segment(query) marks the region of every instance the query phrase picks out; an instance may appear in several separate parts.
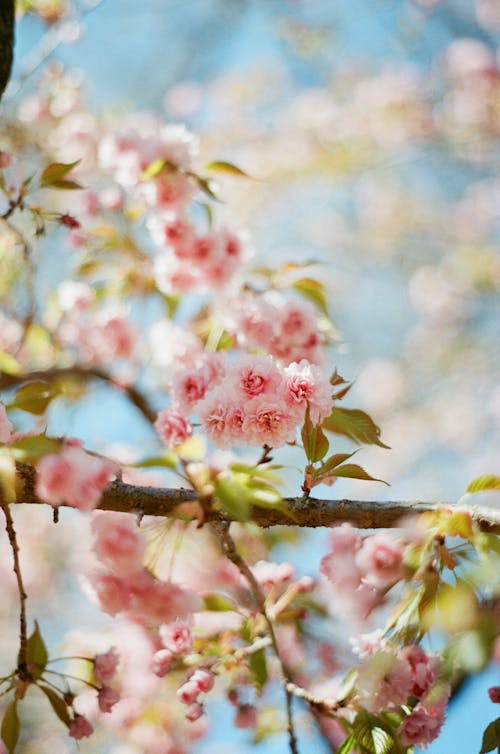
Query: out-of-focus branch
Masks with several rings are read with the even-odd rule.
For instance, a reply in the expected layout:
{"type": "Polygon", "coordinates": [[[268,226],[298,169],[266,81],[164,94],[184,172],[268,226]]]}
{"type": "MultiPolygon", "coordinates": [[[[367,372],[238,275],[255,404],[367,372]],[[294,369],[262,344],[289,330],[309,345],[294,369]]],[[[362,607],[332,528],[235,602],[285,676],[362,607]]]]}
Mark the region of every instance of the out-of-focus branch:
{"type": "MultiPolygon", "coordinates": [[[[251,514],[252,521],[265,528],[276,525],[297,526],[307,528],[335,526],[347,520],[360,529],[393,528],[403,519],[410,515],[428,512],[435,513],[443,509],[468,512],[482,530],[500,534],[500,510],[477,505],[460,506],[450,503],[440,502],[328,500],[313,498],[285,498],[283,510],[253,507],[251,514]]],[[[198,495],[194,490],[145,487],[129,484],[116,480],[104,492],[98,510],[135,513],[151,516],[167,516],[175,512],[179,506],[188,506],[190,515],[196,512],[198,495]]],[[[27,464],[17,463],[18,482],[17,503],[44,504],[35,494],[35,469],[27,464]]],[[[208,512],[204,520],[229,521],[230,517],[219,511],[208,512]]]]}
{"type": "Polygon", "coordinates": [[[14,36],[15,0],[3,0],[0,4],[0,98],[5,89],[10,78],[13,58],[14,36]]]}
{"type": "Polygon", "coordinates": [[[15,375],[0,372],[0,390],[5,390],[27,382],[40,380],[50,382],[66,378],[73,378],[88,381],[96,380],[104,382],[117,389],[122,391],[130,401],[140,412],[148,422],[153,423],[156,418],[156,413],[142,393],[134,385],[126,384],[118,381],[111,375],[104,370],[96,367],[86,367],[77,365],[66,367],[56,367],[45,370],[34,371],[25,374],[15,375]]]}
{"type": "Polygon", "coordinates": [[[289,746],[291,754],[298,754],[298,745],[293,718],[292,705],[293,691],[288,687],[292,684],[286,666],[282,658],[274,629],[274,625],[266,609],[266,600],[261,588],[248,564],[238,552],[234,541],[229,530],[229,523],[220,521],[212,523],[213,530],[220,541],[222,550],[226,556],[238,569],[248,582],[258,609],[265,619],[272,647],[279,663],[286,701],[287,723],[287,728],[289,739],[289,746]]]}
{"type": "Polygon", "coordinates": [[[6,529],[13,556],[13,569],[15,573],[19,597],[19,646],[17,671],[18,675],[21,680],[27,680],[29,676],[27,664],[27,636],[26,603],[27,595],[25,591],[21,570],[19,556],[19,548],[15,529],[9,505],[3,501],[3,494],[0,488],[0,506],[3,511],[6,523],[6,529]]]}

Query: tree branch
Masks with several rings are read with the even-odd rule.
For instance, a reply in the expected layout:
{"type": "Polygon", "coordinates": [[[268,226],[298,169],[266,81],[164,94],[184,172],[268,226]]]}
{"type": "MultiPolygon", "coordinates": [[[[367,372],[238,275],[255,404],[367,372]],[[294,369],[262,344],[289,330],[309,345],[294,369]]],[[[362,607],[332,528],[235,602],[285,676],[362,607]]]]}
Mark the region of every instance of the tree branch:
{"type": "Polygon", "coordinates": [[[133,385],[127,385],[120,382],[104,370],[97,367],[84,367],[76,364],[68,367],[56,367],[45,370],[34,371],[25,374],[15,375],[0,372],[0,390],[10,389],[29,381],[43,380],[51,382],[66,378],[80,379],[84,381],[97,380],[104,382],[117,389],[121,390],[149,423],[154,423],[157,413],[151,406],[143,394],[133,385]]]}
{"type": "Polygon", "coordinates": [[[13,58],[14,36],[15,0],[3,0],[0,4],[0,98],[6,87],[10,77],[13,58]]]}
{"type": "Polygon", "coordinates": [[[238,552],[229,530],[229,523],[220,521],[212,523],[212,528],[219,540],[223,551],[226,556],[238,569],[248,582],[255,601],[259,610],[266,622],[270,640],[280,668],[286,700],[287,722],[287,728],[289,739],[289,746],[292,754],[298,754],[298,744],[293,720],[292,703],[293,693],[289,686],[293,685],[286,667],[281,655],[272,620],[267,611],[264,594],[252,571],[244,559],[238,552]]]}
{"type": "Polygon", "coordinates": [[[19,597],[19,646],[17,671],[18,675],[21,680],[27,680],[29,676],[27,665],[27,636],[26,603],[27,595],[24,587],[21,570],[19,556],[19,547],[13,521],[10,510],[9,504],[2,502],[0,504],[4,514],[6,523],[6,529],[13,556],[13,568],[16,578],[19,597]]]}
{"type": "MultiPolygon", "coordinates": [[[[403,517],[428,512],[435,513],[443,509],[468,512],[481,530],[500,534],[500,510],[478,505],[462,506],[448,502],[400,501],[362,501],[341,499],[335,500],[290,497],[284,499],[284,509],[276,509],[253,507],[251,514],[252,520],[263,528],[278,525],[295,526],[308,528],[329,527],[348,521],[360,529],[393,528],[403,517]]],[[[104,492],[98,510],[124,512],[154,516],[169,516],[180,506],[188,506],[187,514],[193,514],[197,508],[198,493],[193,490],[147,487],[128,484],[116,479],[104,492]]],[[[28,464],[17,463],[17,502],[28,504],[46,504],[37,497],[35,489],[35,469],[28,464]]],[[[205,520],[231,521],[230,517],[219,511],[209,511],[205,520]]]]}

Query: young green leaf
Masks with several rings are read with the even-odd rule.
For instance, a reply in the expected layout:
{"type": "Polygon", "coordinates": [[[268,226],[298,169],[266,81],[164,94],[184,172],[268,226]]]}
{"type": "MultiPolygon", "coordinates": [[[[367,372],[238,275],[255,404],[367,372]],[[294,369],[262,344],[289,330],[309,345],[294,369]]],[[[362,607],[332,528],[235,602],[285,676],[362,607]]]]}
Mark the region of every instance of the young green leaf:
{"type": "Polygon", "coordinates": [[[355,464],[344,464],[346,465],[339,466],[334,469],[334,475],[337,477],[357,479],[367,481],[376,481],[381,482],[389,486],[388,483],[381,479],[375,478],[370,475],[361,467],[355,464]]]}
{"type": "Polygon", "coordinates": [[[305,453],[309,461],[312,463],[319,461],[325,456],[329,448],[329,443],[327,438],[322,430],[320,425],[313,425],[310,416],[310,409],[307,405],[304,424],[302,428],[301,435],[305,453]]]}
{"type": "Polygon", "coordinates": [[[322,283],[312,278],[302,278],[293,284],[293,288],[303,296],[311,301],[328,317],[327,301],[324,287],[322,283]]]}
{"type": "Polygon", "coordinates": [[[466,492],[472,493],[481,491],[486,490],[496,489],[500,489],[500,477],[493,475],[484,475],[474,479],[468,486],[466,492]]]}
{"type": "Polygon", "coordinates": [[[7,708],[4,715],[1,726],[1,737],[6,747],[9,754],[13,754],[14,753],[19,736],[20,728],[20,723],[17,711],[17,700],[13,700],[7,708]]]}
{"type": "Polygon", "coordinates": [[[215,594],[209,594],[204,597],[204,609],[208,611],[220,612],[233,611],[237,611],[238,609],[234,602],[221,595],[213,593],[215,594]]]}
{"type": "Polygon", "coordinates": [[[42,684],[38,684],[38,688],[44,693],[57,717],[68,727],[71,725],[71,720],[66,703],[53,689],[42,684]]]}
{"type": "Polygon", "coordinates": [[[41,635],[37,621],[35,621],[35,628],[27,642],[27,663],[32,677],[35,680],[39,679],[42,675],[46,667],[48,659],[48,652],[44,641],[41,635]]]}
{"type": "Polygon", "coordinates": [[[9,407],[19,409],[37,415],[43,414],[46,410],[48,405],[58,393],[50,383],[40,380],[26,383],[16,391],[14,398],[9,407]]]}
{"type": "Polygon", "coordinates": [[[486,754],[496,748],[500,748],[500,718],[497,718],[488,725],[483,734],[482,745],[478,754],[486,754]]]}
{"type": "Polygon", "coordinates": [[[375,716],[368,713],[362,708],[358,713],[353,723],[353,732],[357,743],[367,752],[371,754],[390,754],[393,749],[394,740],[392,735],[386,730],[382,726],[375,716]]]}
{"type": "Polygon", "coordinates": [[[237,177],[253,180],[251,176],[241,169],[235,165],[229,162],[225,161],[212,161],[205,166],[207,170],[216,172],[223,173],[237,177]]]}
{"type": "Polygon", "coordinates": [[[336,754],[349,754],[352,750],[356,742],[355,738],[353,733],[351,733],[336,750],[336,754]]]}
{"type": "Polygon", "coordinates": [[[266,657],[264,648],[251,654],[249,662],[252,677],[258,694],[260,694],[268,678],[268,674],[266,657]]]}
{"type": "Polygon", "coordinates": [[[70,163],[61,163],[57,162],[49,164],[42,173],[40,180],[40,186],[47,188],[82,188],[80,185],[73,181],[66,178],[67,175],[79,164],[80,160],[70,163]]]}
{"type": "Polygon", "coordinates": [[[322,426],[328,431],[343,435],[357,442],[364,444],[375,444],[381,447],[388,448],[380,439],[380,429],[373,421],[369,415],[358,409],[349,409],[334,407],[329,417],[323,421],[322,426]]]}
{"type": "Polygon", "coordinates": [[[10,449],[13,456],[16,460],[23,461],[30,463],[34,462],[45,455],[59,452],[62,442],[56,438],[50,438],[43,434],[39,435],[29,436],[17,440],[11,444],[10,449]]]}

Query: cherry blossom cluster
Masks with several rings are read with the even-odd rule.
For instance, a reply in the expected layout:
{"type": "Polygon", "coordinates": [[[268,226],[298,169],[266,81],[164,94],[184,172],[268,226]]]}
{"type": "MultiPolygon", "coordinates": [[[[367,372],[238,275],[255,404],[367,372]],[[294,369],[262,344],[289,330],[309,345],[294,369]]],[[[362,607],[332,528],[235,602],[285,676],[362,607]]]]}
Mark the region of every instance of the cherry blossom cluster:
{"type": "Polygon", "coordinates": [[[331,530],[329,535],[330,551],[321,561],[320,571],[332,585],[335,597],[334,610],[338,613],[360,621],[366,620],[374,608],[381,604],[387,590],[403,577],[403,562],[404,550],[401,544],[384,534],[377,534],[363,538],[358,530],[346,523],[331,530]]]}
{"type": "Polygon", "coordinates": [[[430,656],[418,645],[407,645],[400,649],[395,648],[387,641],[380,639],[371,643],[371,647],[363,652],[365,662],[360,666],[356,685],[359,703],[370,712],[376,714],[388,710],[407,710],[398,732],[404,746],[425,746],[437,737],[443,724],[450,691],[449,686],[440,680],[441,662],[437,656],[430,656]]]}
{"type": "Polygon", "coordinates": [[[65,504],[86,512],[92,510],[99,504],[103,490],[116,477],[117,468],[115,463],[106,458],[91,455],[84,451],[82,444],[78,439],[67,439],[59,453],[46,455],[37,463],[37,471],[36,492],[40,499],[54,506],[65,504]]]}
{"type": "Polygon", "coordinates": [[[285,365],[295,361],[299,362],[304,359],[315,364],[323,364],[325,359],[324,348],[326,338],[318,331],[316,310],[312,304],[306,301],[294,301],[280,293],[273,291],[259,295],[248,291],[232,301],[225,316],[227,328],[234,336],[238,345],[245,350],[263,352],[271,355],[285,365]]]}
{"type": "Polygon", "coordinates": [[[167,446],[174,447],[192,436],[192,427],[185,417],[196,413],[207,436],[216,446],[224,448],[233,445],[245,445],[279,447],[295,441],[297,427],[303,424],[306,409],[309,404],[313,422],[318,422],[330,414],[333,404],[331,384],[319,367],[304,360],[294,362],[282,369],[271,356],[244,355],[232,364],[219,354],[207,354],[191,368],[180,370],[174,375],[172,388],[173,406],[160,412],[156,424],[157,431],[167,446]]]}
{"type": "Polygon", "coordinates": [[[201,607],[201,600],[195,593],[175,583],[158,580],[142,564],[144,549],[144,542],[135,522],[125,514],[107,513],[100,512],[95,514],[92,523],[94,538],[93,550],[101,566],[90,573],[88,579],[92,591],[103,611],[113,615],[124,613],[131,618],[152,626],[169,623],[178,618],[186,618],[201,607]]]}

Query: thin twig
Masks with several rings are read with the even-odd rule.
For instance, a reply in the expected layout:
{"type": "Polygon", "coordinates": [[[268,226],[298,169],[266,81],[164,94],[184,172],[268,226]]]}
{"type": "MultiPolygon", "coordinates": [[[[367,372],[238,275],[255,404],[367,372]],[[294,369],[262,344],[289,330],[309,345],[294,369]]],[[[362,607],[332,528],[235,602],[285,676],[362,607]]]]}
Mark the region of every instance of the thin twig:
{"type": "Polygon", "coordinates": [[[18,665],[17,669],[18,675],[21,680],[29,680],[29,673],[27,667],[27,634],[26,605],[27,595],[24,587],[21,570],[19,556],[19,547],[12,517],[8,503],[2,503],[1,505],[6,521],[6,528],[13,556],[13,568],[16,578],[19,597],[19,642],[18,665]]]}
{"type": "Polygon", "coordinates": [[[224,554],[239,570],[248,582],[256,603],[266,622],[273,649],[280,666],[286,700],[287,724],[290,751],[294,754],[298,754],[298,747],[293,718],[292,704],[293,692],[287,687],[291,682],[287,669],[282,659],[273,624],[267,613],[264,595],[256,579],[249,566],[238,552],[229,531],[229,523],[219,521],[212,523],[212,528],[220,541],[224,554]]]}

